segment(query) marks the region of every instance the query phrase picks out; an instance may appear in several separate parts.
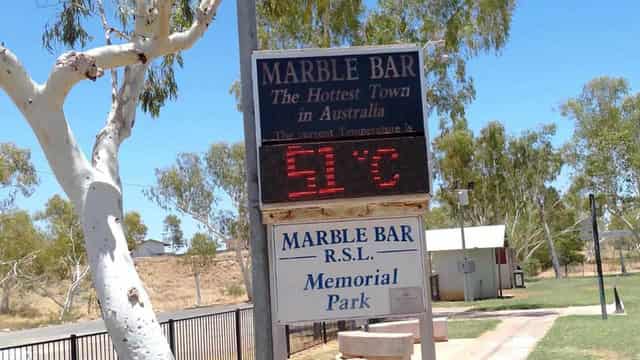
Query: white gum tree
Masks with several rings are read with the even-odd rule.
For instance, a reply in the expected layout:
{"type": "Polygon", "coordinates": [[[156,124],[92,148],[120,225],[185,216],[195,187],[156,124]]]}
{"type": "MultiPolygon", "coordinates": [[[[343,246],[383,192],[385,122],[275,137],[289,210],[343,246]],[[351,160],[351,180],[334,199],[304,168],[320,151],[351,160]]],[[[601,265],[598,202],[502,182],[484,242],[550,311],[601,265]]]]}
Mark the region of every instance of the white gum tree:
{"type": "MultiPolygon", "coordinates": [[[[137,106],[141,98],[143,107],[154,112],[153,94],[148,95],[149,86],[153,86],[151,75],[154,59],[162,58],[165,63],[191,47],[203,36],[213,19],[221,0],[201,0],[194,3],[187,0],[114,0],[121,25],[131,24],[131,30],[116,30],[109,25],[105,7],[101,0],[66,0],[58,2],[62,9],[59,22],[45,30],[45,46],[53,40],[68,45],[85,45],[88,35],[77,23],[79,17],[94,17],[101,21],[106,33],[106,45],[80,51],[66,52],[58,57],[46,81],[40,85],[32,79],[15,54],[5,44],[0,45],[0,87],[18,108],[34,132],[59,183],[73,204],[83,223],[88,260],[107,329],[120,359],[174,359],[159,325],[147,294],[130,257],[122,225],[123,214],[121,181],[119,175],[118,154],[120,145],[132,134],[137,106]],[[66,119],[63,107],[68,94],[75,85],[84,80],[95,80],[106,72],[110,70],[112,78],[112,105],[104,127],[97,133],[90,160],[80,149],[66,119]],[[114,33],[122,40],[113,43],[109,37],[114,33]]],[[[173,79],[172,72],[167,78],[173,79]]]]}

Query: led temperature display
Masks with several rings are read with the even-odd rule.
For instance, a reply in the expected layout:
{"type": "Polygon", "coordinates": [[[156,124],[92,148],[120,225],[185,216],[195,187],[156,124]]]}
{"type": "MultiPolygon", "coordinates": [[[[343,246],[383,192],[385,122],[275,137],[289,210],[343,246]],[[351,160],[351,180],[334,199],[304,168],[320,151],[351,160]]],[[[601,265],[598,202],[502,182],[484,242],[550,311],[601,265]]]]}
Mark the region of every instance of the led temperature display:
{"type": "Polygon", "coordinates": [[[261,166],[262,201],[266,204],[273,203],[359,197],[422,193],[427,193],[429,185],[425,142],[424,137],[399,137],[393,138],[295,144],[287,144],[263,147],[260,152],[261,166]]]}

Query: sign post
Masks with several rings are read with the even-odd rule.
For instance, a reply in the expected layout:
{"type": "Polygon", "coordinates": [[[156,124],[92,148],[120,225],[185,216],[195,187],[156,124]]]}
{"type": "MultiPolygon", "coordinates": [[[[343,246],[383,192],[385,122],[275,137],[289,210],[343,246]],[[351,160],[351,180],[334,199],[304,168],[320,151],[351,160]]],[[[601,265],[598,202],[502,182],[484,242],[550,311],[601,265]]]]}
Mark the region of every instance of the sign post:
{"type": "Polygon", "coordinates": [[[253,299],[254,305],[254,326],[255,360],[275,360],[272,352],[273,344],[271,310],[269,291],[268,262],[268,256],[266,230],[262,222],[260,211],[258,162],[257,157],[257,147],[255,135],[256,127],[253,100],[251,68],[252,68],[251,57],[252,52],[257,49],[256,4],[255,0],[238,0],[237,3],[241,80],[242,85],[241,100],[244,122],[244,128],[246,155],[246,164],[248,199],[248,205],[250,221],[253,299]]]}
{"type": "Polygon", "coordinates": [[[256,137],[262,219],[268,226],[270,300],[273,326],[274,358],[284,358],[278,338],[284,325],[298,322],[412,316],[421,320],[422,359],[435,359],[428,274],[424,270],[427,261],[422,217],[427,207],[430,189],[430,178],[425,118],[423,59],[419,46],[397,46],[365,47],[254,52],[252,58],[253,91],[256,120],[256,137]]]}
{"type": "Polygon", "coordinates": [[[598,229],[596,207],[595,198],[593,194],[589,194],[590,207],[591,211],[592,225],[592,229],[594,244],[594,248],[596,260],[599,292],[601,308],[602,319],[607,320],[606,300],[604,286],[603,274],[601,257],[600,250],[600,245],[598,229]]]}

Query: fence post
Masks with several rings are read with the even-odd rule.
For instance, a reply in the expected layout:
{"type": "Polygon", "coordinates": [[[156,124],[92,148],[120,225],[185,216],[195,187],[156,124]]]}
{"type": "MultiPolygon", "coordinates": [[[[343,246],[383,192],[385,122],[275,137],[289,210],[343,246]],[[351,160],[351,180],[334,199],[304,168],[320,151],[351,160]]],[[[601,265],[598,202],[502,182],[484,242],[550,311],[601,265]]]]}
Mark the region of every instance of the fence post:
{"type": "Polygon", "coordinates": [[[241,315],[240,310],[238,307],[235,311],[235,320],[236,340],[237,360],[242,360],[242,341],[241,320],[241,315]]]}
{"type": "Polygon", "coordinates": [[[326,326],[326,322],[322,322],[322,329],[323,343],[326,344],[327,344],[327,337],[326,326]]]}
{"type": "Polygon", "coordinates": [[[285,325],[285,329],[286,345],[287,358],[289,358],[291,354],[290,341],[290,329],[289,325],[285,325]]]}
{"type": "Polygon", "coordinates": [[[77,340],[77,336],[75,334],[71,334],[70,337],[70,344],[71,360],[78,360],[77,340]]]}
{"type": "Polygon", "coordinates": [[[175,323],[173,319],[169,319],[168,321],[169,329],[168,339],[170,348],[173,355],[176,356],[175,345],[175,323]]]}

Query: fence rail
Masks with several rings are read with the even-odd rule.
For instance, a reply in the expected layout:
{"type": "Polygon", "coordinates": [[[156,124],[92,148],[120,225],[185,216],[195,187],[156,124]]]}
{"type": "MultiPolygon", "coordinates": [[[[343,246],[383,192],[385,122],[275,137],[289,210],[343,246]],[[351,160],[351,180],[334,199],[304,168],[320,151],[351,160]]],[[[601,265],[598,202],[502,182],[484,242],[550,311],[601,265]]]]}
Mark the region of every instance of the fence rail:
{"type": "MultiPolygon", "coordinates": [[[[253,307],[247,307],[234,310],[181,319],[171,319],[160,324],[176,360],[254,360],[254,352],[253,307]]],[[[0,360],[114,360],[118,359],[107,331],[89,334],[72,336],[47,341],[0,348],[0,360]]],[[[287,351],[291,355],[337,338],[337,332],[354,326],[353,322],[328,322],[326,323],[311,323],[286,327],[287,337],[287,351]]]]}

